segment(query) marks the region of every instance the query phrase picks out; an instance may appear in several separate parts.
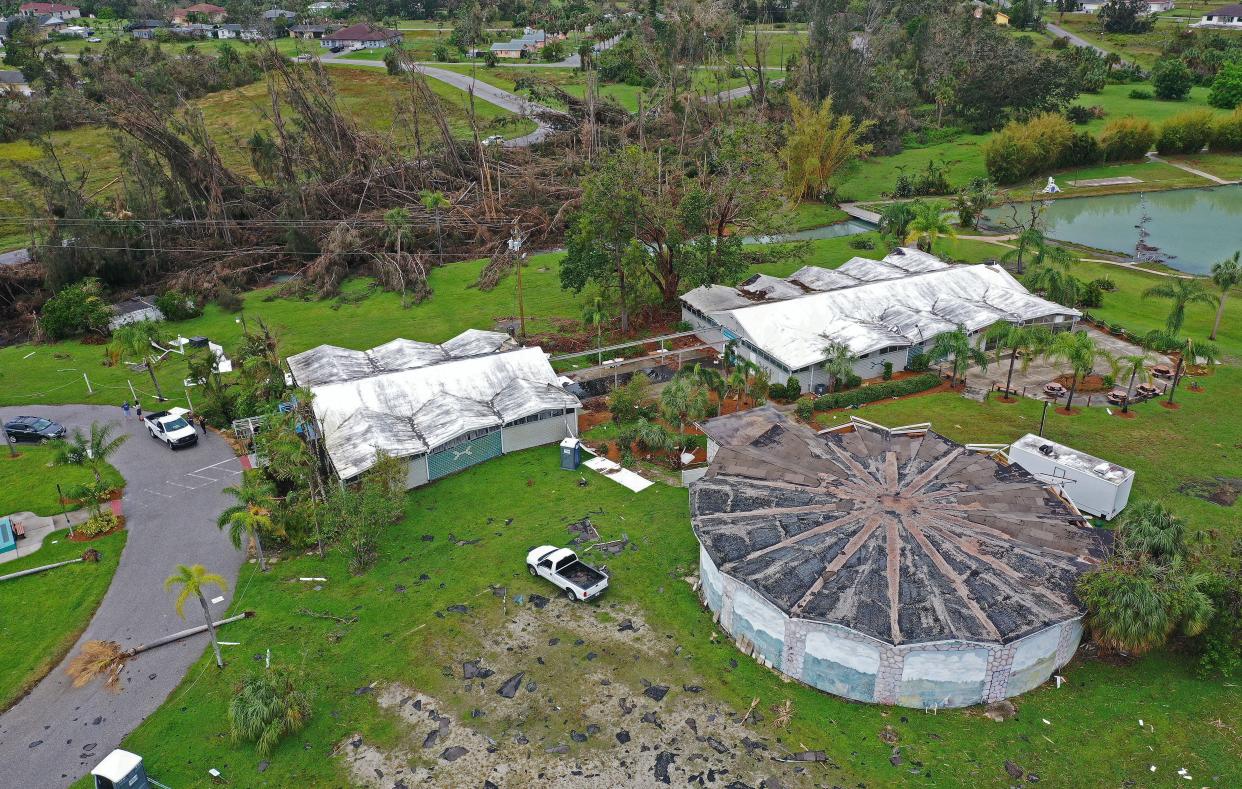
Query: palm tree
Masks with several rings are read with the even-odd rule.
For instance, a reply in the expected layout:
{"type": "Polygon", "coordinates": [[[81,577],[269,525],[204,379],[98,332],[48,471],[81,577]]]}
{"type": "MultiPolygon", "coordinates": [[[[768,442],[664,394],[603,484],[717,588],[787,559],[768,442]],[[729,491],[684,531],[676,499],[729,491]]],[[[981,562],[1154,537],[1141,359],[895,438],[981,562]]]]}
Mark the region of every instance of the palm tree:
{"type": "Polygon", "coordinates": [[[424,208],[432,213],[435,221],[437,236],[437,246],[439,257],[439,264],[443,265],[444,261],[443,257],[442,236],[441,210],[452,204],[442,192],[430,190],[425,190],[420,193],[420,201],[424,208]]]}
{"type": "Polygon", "coordinates": [[[1213,283],[1221,290],[1212,331],[1209,336],[1209,340],[1215,341],[1223,315],[1227,296],[1230,290],[1242,282],[1242,263],[1240,259],[1242,252],[1235,251],[1232,257],[1213,265],[1211,271],[1213,283]]]}
{"type": "Polygon", "coordinates": [[[229,702],[228,715],[231,736],[234,741],[251,741],[256,743],[256,751],[262,757],[268,756],[283,736],[301,731],[312,713],[309,695],[299,689],[297,678],[285,669],[275,668],[269,671],[252,673],[248,675],[229,702]]]}
{"type": "Polygon", "coordinates": [[[261,573],[267,571],[261,540],[262,534],[274,532],[272,513],[276,504],[273,488],[255,472],[250,472],[244,477],[241,487],[228,486],[223,491],[236,499],[237,503],[225,509],[218,517],[217,524],[220,529],[228,528],[231,541],[240,550],[244,536],[254,542],[261,573]]]}
{"type": "Polygon", "coordinates": [[[675,378],[665,386],[660,396],[660,411],[665,420],[677,426],[678,441],[682,444],[678,447],[677,465],[680,466],[680,457],[685,441],[684,432],[686,424],[703,418],[708,413],[710,402],[706,389],[697,382],[685,377],[675,378]]]}
{"type": "Polygon", "coordinates": [[[1129,379],[1123,404],[1122,414],[1129,413],[1129,407],[1137,375],[1145,370],[1146,358],[1143,354],[1121,356],[1116,360],[1120,365],[1120,369],[1123,375],[1128,375],[1129,379]]]}
{"type": "Polygon", "coordinates": [[[954,238],[957,233],[937,203],[920,204],[916,209],[914,218],[909,224],[906,238],[907,242],[918,242],[921,248],[925,241],[925,249],[929,252],[933,251],[935,242],[942,237],[954,238]]]}
{"type": "Polygon", "coordinates": [[[1176,349],[1179,353],[1173,379],[1168,389],[1168,404],[1172,407],[1174,394],[1179,384],[1186,364],[1195,364],[1199,359],[1203,359],[1205,363],[1211,364],[1220,360],[1220,351],[1215,344],[1205,342],[1195,343],[1190,337],[1181,341],[1180,347],[1176,349]]]}
{"type": "Polygon", "coordinates": [[[1024,263],[1028,251],[1034,250],[1036,257],[1036,262],[1041,262],[1046,252],[1046,240],[1042,231],[1035,226],[1025,228],[1019,233],[1016,239],[1018,246],[1002,256],[1002,261],[1014,260],[1016,264],[1016,272],[1020,277],[1025,271],[1024,263]]]}
{"type": "Polygon", "coordinates": [[[92,422],[90,426],[89,436],[83,434],[80,428],[75,428],[70,439],[58,443],[55,461],[58,465],[75,465],[89,467],[98,485],[104,484],[101,471],[107,464],[108,460],[130,437],[126,434],[117,434],[117,424],[92,422]]]}
{"type": "Polygon", "coordinates": [[[128,354],[141,358],[147,369],[159,400],[164,401],[165,399],[154,371],[156,360],[151,352],[153,348],[152,343],[159,343],[163,336],[157,321],[144,320],[123,325],[114,330],[111,338],[110,349],[115,352],[118,359],[128,354]]]}
{"type": "Polygon", "coordinates": [[[905,239],[911,223],[915,217],[915,208],[912,202],[893,202],[885,204],[879,213],[880,217],[879,224],[881,231],[897,239],[905,239]]]}
{"type": "Polygon", "coordinates": [[[223,668],[223,662],[215,628],[204,591],[207,586],[216,586],[222,591],[227,590],[227,580],[220,575],[208,572],[200,563],[190,566],[178,564],[174,574],[165,579],[164,586],[166,591],[179,586],[180,590],[175,603],[175,609],[179,616],[184,619],[184,604],[192,596],[196,596],[202,609],[210,636],[218,668],[223,668]]]}
{"type": "MultiPolygon", "coordinates": [[[[601,296],[597,295],[584,308],[582,320],[587,327],[595,327],[597,349],[602,348],[602,324],[607,321],[608,316],[601,296]]],[[[598,356],[597,363],[602,364],[602,354],[598,356]]]]}
{"type": "Polygon", "coordinates": [[[746,373],[741,366],[735,366],[726,381],[727,391],[733,394],[735,401],[740,402],[741,395],[745,392],[747,385],[747,378],[746,373]]]}
{"type": "Polygon", "coordinates": [[[937,336],[933,345],[928,352],[930,358],[937,361],[952,357],[951,377],[950,386],[955,386],[959,375],[963,376],[971,364],[979,366],[985,372],[988,364],[988,356],[972,343],[970,336],[963,326],[959,325],[954,331],[943,333],[937,336]]]}
{"type": "Polygon", "coordinates": [[[1014,369],[1018,357],[1022,355],[1022,371],[1026,372],[1035,356],[1041,355],[1052,341],[1052,333],[1044,326],[1021,326],[1005,322],[999,322],[989,328],[985,334],[986,343],[995,343],[995,359],[998,364],[1006,351],[1011,352],[1005,387],[1005,398],[1009,397],[1014,369]]]}
{"type": "Polygon", "coordinates": [[[1142,295],[1144,299],[1154,297],[1170,299],[1173,303],[1166,321],[1166,329],[1170,335],[1175,336],[1179,334],[1184,323],[1187,304],[1196,303],[1218,305],[1218,299],[1207,291],[1199,280],[1179,278],[1167,278],[1166,281],[1145,290],[1142,295]]]}
{"type": "Polygon", "coordinates": [[[770,376],[767,370],[756,366],[747,386],[747,394],[754,405],[758,406],[767,402],[770,386],[770,376]]]}
{"type": "Polygon", "coordinates": [[[718,371],[710,367],[706,367],[701,364],[697,363],[688,368],[684,368],[678,372],[679,376],[688,378],[711,393],[715,393],[718,401],[717,414],[720,414],[720,405],[723,401],[727,388],[725,380],[718,371]]]}
{"type": "Polygon", "coordinates": [[[858,360],[846,344],[834,341],[824,348],[825,361],[823,367],[830,377],[830,383],[834,389],[839,389],[839,384],[849,380],[854,373],[854,367],[858,360]]]}
{"type": "Polygon", "coordinates": [[[1057,334],[1046,353],[1049,358],[1066,362],[1070,365],[1073,373],[1070,390],[1065,408],[1066,413],[1070,413],[1077,386],[1093,369],[1097,360],[1108,357],[1108,353],[1097,346],[1088,334],[1084,332],[1065,332],[1057,334]]]}

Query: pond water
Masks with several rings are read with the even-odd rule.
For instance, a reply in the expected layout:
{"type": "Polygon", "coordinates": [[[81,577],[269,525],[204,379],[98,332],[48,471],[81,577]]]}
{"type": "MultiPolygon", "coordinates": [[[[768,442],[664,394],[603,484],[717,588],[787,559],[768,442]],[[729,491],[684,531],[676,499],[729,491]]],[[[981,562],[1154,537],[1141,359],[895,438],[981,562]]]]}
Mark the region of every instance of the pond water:
{"type": "MultiPolygon", "coordinates": [[[[1134,258],[1139,240],[1139,224],[1144,214],[1148,215],[1146,244],[1157,249],[1148,258],[1189,273],[1202,274],[1209,272],[1212,265],[1242,248],[1242,184],[1212,188],[1060,199],[1045,202],[1044,218],[1046,235],[1051,238],[1111,251],[1134,258]]],[[[995,227],[1013,217],[1013,207],[1002,207],[985,211],[985,218],[995,227]]],[[[1024,206],[1018,206],[1019,217],[1029,215],[1024,206]]]]}
{"type": "Polygon", "coordinates": [[[746,237],[742,238],[743,244],[760,244],[783,243],[834,238],[860,234],[876,230],[874,226],[860,220],[852,219],[846,221],[795,232],[775,234],[771,235],[746,237]]]}

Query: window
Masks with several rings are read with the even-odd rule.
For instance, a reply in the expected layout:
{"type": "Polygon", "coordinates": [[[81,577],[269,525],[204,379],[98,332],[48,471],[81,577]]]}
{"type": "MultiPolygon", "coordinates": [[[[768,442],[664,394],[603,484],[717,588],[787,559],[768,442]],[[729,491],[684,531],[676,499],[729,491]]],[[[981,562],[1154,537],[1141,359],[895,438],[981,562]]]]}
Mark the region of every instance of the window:
{"type": "Polygon", "coordinates": [[[505,423],[504,427],[510,427],[551,418],[563,416],[568,412],[573,412],[574,409],[546,409],[536,413],[505,423]]]}
{"type": "Polygon", "coordinates": [[[499,428],[497,425],[466,432],[456,437],[435,448],[432,452],[438,452],[461,445],[473,440],[497,431],[499,428]]]}

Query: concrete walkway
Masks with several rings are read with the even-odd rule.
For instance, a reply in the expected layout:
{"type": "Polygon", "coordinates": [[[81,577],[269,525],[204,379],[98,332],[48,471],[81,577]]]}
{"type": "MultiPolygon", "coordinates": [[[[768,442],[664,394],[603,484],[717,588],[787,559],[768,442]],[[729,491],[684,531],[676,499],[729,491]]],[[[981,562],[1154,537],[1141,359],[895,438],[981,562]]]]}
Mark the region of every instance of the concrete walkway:
{"type": "Polygon", "coordinates": [[[1182,162],[1162,158],[1153,153],[1148,153],[1147,157],[1149,161],[1165,164],[1176,168],[1188,173],[1205,179],[1220,185],[1231,185],[1239,183],[1239,181],[1226,180],[1205,171],[1190,166],[1182,162]]]}
{"type": "MultiPolygon", "coordinates": [[[[17,550],[0,555],[0,564],[28,556],[39,549],[48,535],[57,530],[75,526],[87,520],[90,514],[89,509],[78,509],[67,513],[50,516],[39,516],[29,511],[13,513],[7,516],[14,525],[19,525],[25,530],[25,537],[17,540],[17,550]]],[[[82,551],[90,545],[83,543],[82,551]]]]}
{"type": "MultiPolygon", "coordinates": [[[[201,564],[228,579],[230,588],[212,609],[217,618],[227,610],[244,557],[215,524],[216,517],[232,501],[221,489],[238,481],[242,468],[225,441],[212,432],[193,448],[173,452],[151,439],[135,418],[122,421],[120,408],[95,406],[24,407],[0,409],[0,419],[28,413],[54,419],[69,428],[88,428],[92,421],[120,423],[130,438],[111,460],[126,481],[123,502],[129,536],[113,581],[86,631],[63,661],[24,699],[0,717],[0,787],[65,787],[87,772],[165,701],[209,643],[204,634],[139,655],[124,670],[120,694],[105,690],[100,682],[73,689],[64,667],[87,639],[115,640],[127,649],[201,622],[196,606],[187,607],[187,620],[179,619],[173,608],[175,593],[165,593],[162,583],[179,564],[201,564]]],[[[158,776],[158,765],[147,766],[158,776]]]]}

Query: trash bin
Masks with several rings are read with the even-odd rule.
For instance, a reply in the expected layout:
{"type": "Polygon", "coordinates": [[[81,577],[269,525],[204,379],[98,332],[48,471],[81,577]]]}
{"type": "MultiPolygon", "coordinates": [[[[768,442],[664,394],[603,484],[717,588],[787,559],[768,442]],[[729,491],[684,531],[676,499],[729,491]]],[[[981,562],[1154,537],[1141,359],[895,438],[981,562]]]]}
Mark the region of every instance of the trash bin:
{"type": "Polygon", "coordinates": [[[581,462],[581,443],[577,438],[571,437],[567,437],[560,442],[561,454],[561,468],[565,470],[577,470],[581,462]]]}

